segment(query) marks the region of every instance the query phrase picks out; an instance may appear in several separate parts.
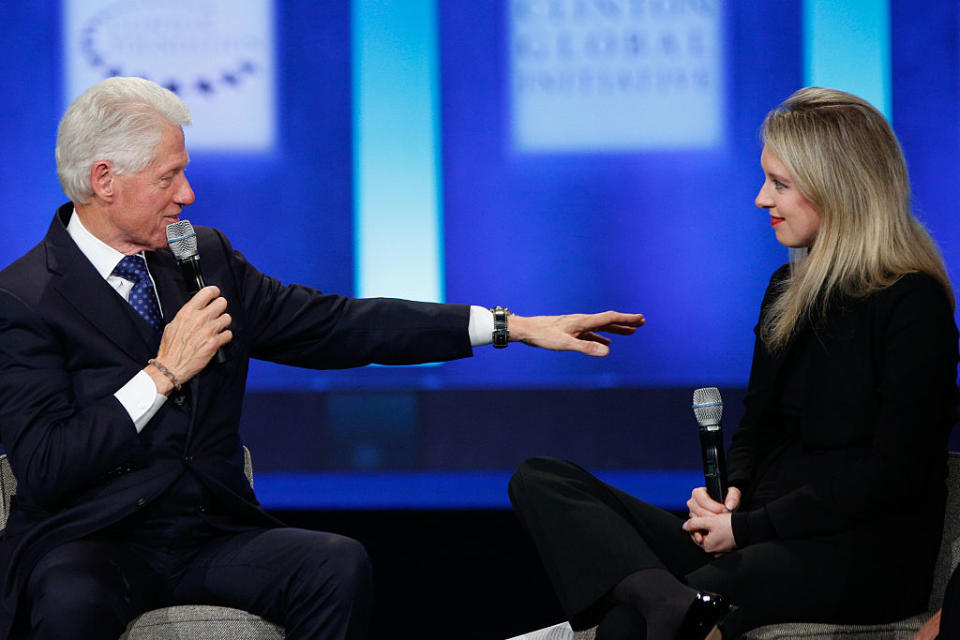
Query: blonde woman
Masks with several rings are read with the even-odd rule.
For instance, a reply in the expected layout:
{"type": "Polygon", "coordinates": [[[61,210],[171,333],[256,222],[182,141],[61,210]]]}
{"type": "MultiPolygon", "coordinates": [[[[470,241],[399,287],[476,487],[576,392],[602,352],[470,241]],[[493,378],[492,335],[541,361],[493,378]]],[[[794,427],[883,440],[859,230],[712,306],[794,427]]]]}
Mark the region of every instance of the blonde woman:
{"type": "Polygon", "coordinates": [[[864,100],[840,91],[806,87],[769,114],[762,125],[764,181],[755,203],[768,214],[776,239],[791,250],[791,262],[774,273],[762,302],[744,416],[727,454],[730,488],[723,505],[710,499],[702,486],[692,492],[685,521],[601,482],[573,463],[541,457],[526,461],[511,479],[510,494],[515,510],[535,542],[564,610],[576,629],[599,624],[597,640],[735,637],[750,628],[780,621],[882,622],[925,610],[943,517],[947,435],[955,419],[957,347],[952,290],[937,247],[911,212],[908,175],[900,146],[884,117],[864,100]]]}

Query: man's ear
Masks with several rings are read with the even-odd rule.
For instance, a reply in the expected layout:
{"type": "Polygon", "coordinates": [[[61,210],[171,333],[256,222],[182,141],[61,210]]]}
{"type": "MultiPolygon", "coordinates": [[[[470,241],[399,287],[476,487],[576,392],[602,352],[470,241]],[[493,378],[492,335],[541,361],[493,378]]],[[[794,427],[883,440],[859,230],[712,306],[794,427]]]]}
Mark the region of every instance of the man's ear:
{"type": "Polygon", "coordinates": [[[101,199],[107,201],[112,200],[115,194],[115,180],[117,176],[112,169],[112,164],[108,161],[103,160],[94,163],[91,169],[90,182],[91,188],[96,196],[101,199]]]}

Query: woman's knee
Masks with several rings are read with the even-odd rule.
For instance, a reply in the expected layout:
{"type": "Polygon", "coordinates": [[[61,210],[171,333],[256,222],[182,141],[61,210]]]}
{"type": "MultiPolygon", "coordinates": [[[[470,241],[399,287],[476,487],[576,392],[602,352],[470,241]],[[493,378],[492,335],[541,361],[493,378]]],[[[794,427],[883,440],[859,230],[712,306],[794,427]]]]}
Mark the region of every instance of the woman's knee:
{"type": "Polygon", "coordinates": [[[569,478],[587,474],[581,468],[574,464],[565,460],[548,457],[532,457],[521,463],[513,474],[508,485],[508,494],[515,507],[520,506],[528,497],[549,494],[552,487],[565,482],[569,478]]]}

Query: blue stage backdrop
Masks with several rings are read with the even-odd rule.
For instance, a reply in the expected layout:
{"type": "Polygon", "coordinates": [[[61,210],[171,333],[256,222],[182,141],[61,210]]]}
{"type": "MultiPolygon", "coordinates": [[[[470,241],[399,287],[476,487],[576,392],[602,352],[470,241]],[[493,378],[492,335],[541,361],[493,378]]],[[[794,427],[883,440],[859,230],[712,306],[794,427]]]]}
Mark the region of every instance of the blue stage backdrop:
{"type": "MultiPolygon", "coordinates": [[[[820,42],[842,47],[869,20],[872,31],[849,49],[878,59],[858,75],[877,79],[877,102],[891,115],[912,169],[916,209],[942,246],[954,279],[960,272],[960,224],[954,214],[960,159],[958,15],[956,4],[891,1],[878,17],[849,2],[846,17],[814,22],[827,0],[683,1],[504,0],[478,3],[431,0],[278,1],[172,0],[164,3],[110,0],[13,0],[0,4],[0,85],[4,86],[0,184],[0,265],[8,264],[40,239],[61,196],[53,156],[57,122],[69,101],[84,87],[110,74],[143,75],[177,90],[193,109],[195,123],[186,130],[196,202],[184,215],[194,223],[220,227],[254,264],[283,280],[350,295],[400,295],[490,306],[503,303],[519,314],[590,312],[611,308],[646,313],[649,324],[602,360],[512,346],[503,352],[480,348],[470,360],[433,366],[318,372],[253,363],[243,430],[262,478],[257,487],[266,504],[306,507],[504,505],[507,470],[528,455],[547,453],[575,458],[592,468],[612,470],[652,500],[675,506],[696,479],[697,449],[688,396],[695,386],[718,385],[735,405],[746,383],[759,300],[771,272],[787,258],[753,199],[762,181],[757,130],[766,112],[800,86],[830,74],[820,42]]],[[[740,413],[731,406],[727,425],[740,413]]]]}

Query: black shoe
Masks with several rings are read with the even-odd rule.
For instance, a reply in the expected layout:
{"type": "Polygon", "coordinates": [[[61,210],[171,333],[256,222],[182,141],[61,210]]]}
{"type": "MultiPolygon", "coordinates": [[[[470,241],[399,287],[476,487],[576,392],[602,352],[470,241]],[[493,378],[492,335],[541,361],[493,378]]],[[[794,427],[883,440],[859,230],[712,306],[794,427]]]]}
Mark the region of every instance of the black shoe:
{"type": "Polygon", "coordinates": [[[677,640],[704,640],[710,632],[728,611],[729,605],[722,595],[705,592],[698,592],[694,600],[687,611],[676,636],[677,640]]]}

